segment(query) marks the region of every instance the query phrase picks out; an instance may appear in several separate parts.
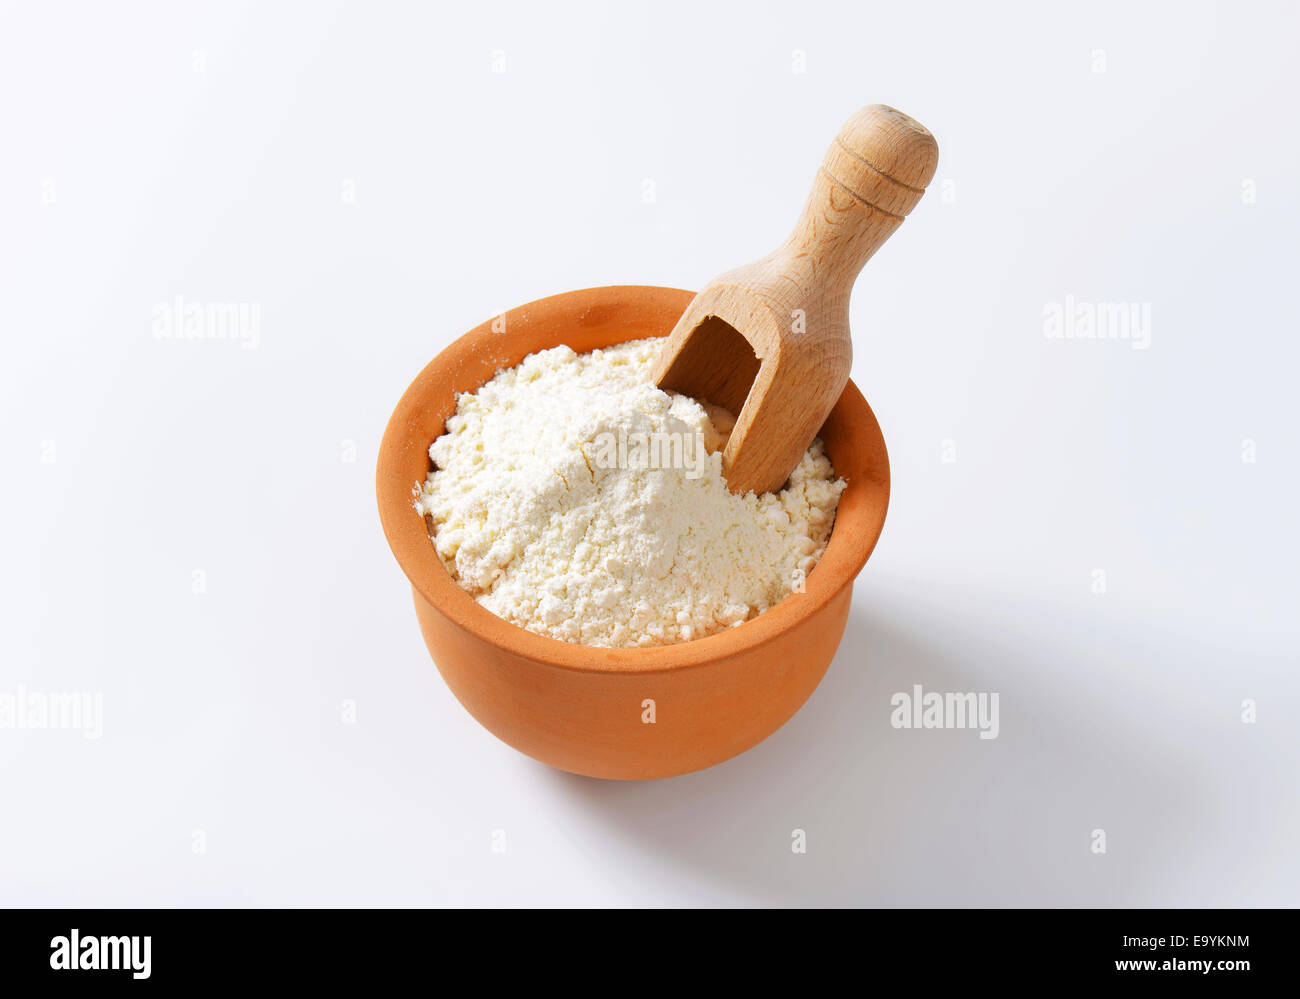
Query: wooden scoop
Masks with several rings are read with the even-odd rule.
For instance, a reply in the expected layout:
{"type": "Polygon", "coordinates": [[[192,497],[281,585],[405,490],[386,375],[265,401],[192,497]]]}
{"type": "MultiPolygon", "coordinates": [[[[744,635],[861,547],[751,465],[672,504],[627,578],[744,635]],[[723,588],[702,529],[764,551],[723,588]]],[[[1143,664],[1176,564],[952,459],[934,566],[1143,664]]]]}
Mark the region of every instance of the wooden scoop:
{"type": "Polygon", "coordinates": [[[801,217],[788,241],[767,257],[717,277],[695,297],[668,336],[653,377],[658,386],[712,402],[738,415],[723,457],[723,470],[733,494],[781,490],[837,401],[849,377],[852,351],[848,319],[849,294],[858,272],[919,201],[937,166],[937,143],[929,131],[907,115],[885,105],[871,105],[849,119],[827,153],[801,217]]]}

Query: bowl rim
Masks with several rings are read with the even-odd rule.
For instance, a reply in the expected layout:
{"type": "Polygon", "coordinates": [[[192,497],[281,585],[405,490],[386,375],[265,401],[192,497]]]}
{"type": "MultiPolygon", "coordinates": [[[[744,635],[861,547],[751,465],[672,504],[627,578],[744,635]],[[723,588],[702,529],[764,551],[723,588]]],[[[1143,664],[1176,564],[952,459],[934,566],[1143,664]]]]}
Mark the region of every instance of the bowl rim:
{"type": "MultiPolygon", "coordinates": [[[[668,645],[628,648],[587,647],[530,631],[484,608],[450,576],[429,538],[426,522],[414,509],[415,483],[401,480],[397,471],[412,446],[420,445],[409,432],[410,417],[433,394],[441,395],[454,373],[467,362],[500,353],[503,340],[490,318],[462,335],[437,354],[410,383],[387,423],[379,450],[376,471],[376,489],[382,527],[390,548],[416,594],[457,627],[512,655],[552,668],[585,673],[650,674],[696,668],[756,649],[799,627],[850,586],[875,547],[887,514],[890,486],[889,463],[882,432],[870,406],[850,379],[830,416],[853,420],[878,448],[882,464],[869,481],[850,481],[839,499],[842,511],[852,491],[873,488],[881,495],[875,524],[864,522],[861,531],[838,531],[839,516],[819,563],[806,576],[804,592],[791,594],[755,618],[706,637],[668,645]]],[[[662,286],[617,285],[580,289],[542,298],[507,311],[518,324],[574,322],[593,310],[631,300],[652,300],[662,309],[668,298],[679,298],[682,312],[696,293],[662,286]]],[[[421,444],[426,458],[431,439],[421,444]]],[[[526,354],[500,367],[514,366],[526,354]]]]}

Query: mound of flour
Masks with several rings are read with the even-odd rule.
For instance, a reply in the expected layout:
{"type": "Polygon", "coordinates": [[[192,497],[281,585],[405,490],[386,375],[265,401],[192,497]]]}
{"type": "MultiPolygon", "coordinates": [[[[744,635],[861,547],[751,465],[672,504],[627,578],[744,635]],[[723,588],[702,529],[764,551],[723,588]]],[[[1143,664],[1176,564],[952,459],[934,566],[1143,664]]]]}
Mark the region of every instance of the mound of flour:
{"type": "Polygon", "coordinates": [[[814,442],[780,493],[732,495],[721,474],[721,451],[733,421],[725,412],[658,389],[648,380],[662,341],[644,339],[581,355],[564,346],[542,351],[457,399],[457,410],[429,451],[435,467],[419,491],[416,508],[431,521],[436,552],[458,583],[493,613],[531,631],[582,645],[612,647],[656,646],[704,637],[757,616],[798,588],[825,548],[844,481],[837,480],[819,441],[814,442]]]}

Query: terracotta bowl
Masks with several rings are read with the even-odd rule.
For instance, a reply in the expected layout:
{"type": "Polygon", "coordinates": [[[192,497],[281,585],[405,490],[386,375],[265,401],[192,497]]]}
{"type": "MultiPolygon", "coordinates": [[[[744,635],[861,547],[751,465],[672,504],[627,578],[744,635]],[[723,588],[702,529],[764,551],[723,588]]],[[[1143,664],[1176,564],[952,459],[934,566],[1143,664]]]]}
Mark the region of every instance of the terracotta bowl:
{"type": "Polygon", "coordinates": [[[694,295],[689,291],[649,286],[615,286],[576,291],[533,302],[506,313],[503,331],[486,322],[451,344],[420,373],[399,402],[384,435],[378,460],[377,489],[382,525],[393,552],[412,586],[417,617],[430,653],[448,686],[469,712],[502,741],[546,764],[582,775],[620,779],[661,778],[704,768],[739,754],[774,732],[800,708],[824,675],[844,632],[855,576],[867,560],[883,527],[889,492],[888,461],[883,437],[871,409],[850,381],[821,434],[837,473],[848,481],[824,558],[807,577],[805,588],[749,622],[704,639],[653,649],[605,649],[573,645],[529,632],[492,614],[457,585],[435,554],[424,519],[413,509],[413,491],[431,469],[428,449],[454,411],[456,393],[474,390],[502,368],[513,366],[530,353],[564,343],[579,353],[636,338],[667,335],[694,295]],[[645,723],[651,700],[654,723],[645,723]]]}

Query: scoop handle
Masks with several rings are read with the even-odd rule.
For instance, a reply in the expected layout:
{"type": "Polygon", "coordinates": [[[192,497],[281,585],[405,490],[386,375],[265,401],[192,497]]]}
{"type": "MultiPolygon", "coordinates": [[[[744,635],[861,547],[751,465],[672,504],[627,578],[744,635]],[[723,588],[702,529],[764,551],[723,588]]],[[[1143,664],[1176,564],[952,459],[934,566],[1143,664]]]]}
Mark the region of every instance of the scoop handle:
{"type": "Polygon", "coordinates": [[[875,104],[861,109],[846,122],[826,154],[803,213],[785,248],[799,258],[811,255],[810,267],[821,283],[848,291],[861,268],[898,226],[921,198],[937,167],[938,149],[934,136],[920,123],[890,106],[875,104]]]}

